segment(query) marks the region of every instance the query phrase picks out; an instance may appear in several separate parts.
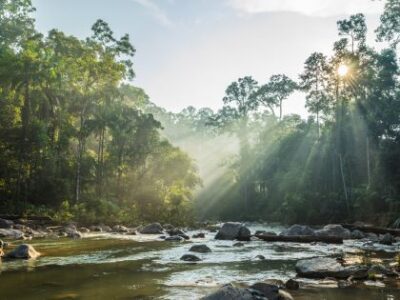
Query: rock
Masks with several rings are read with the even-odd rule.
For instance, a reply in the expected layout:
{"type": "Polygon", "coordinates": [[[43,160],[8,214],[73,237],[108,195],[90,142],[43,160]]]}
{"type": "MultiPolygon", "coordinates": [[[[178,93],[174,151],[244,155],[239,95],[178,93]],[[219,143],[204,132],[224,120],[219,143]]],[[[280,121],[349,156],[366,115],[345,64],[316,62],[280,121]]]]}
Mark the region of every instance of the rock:
{"type": "Polygon", "coordinates": [[[220,229],[215,237],[215,239],[224,240],[234,240],[249,241],[251,236],[251,233],[249,229],[241,224],[242,223],[227,222],[229,223],[224,223],[220,229]]]}
{"type": "Polygon", "coordinates": [[[174,229],[174,226],[170,224],[165,224],[162,226],[165,230],[169,231],[174,229]]]}
{"type": "Polygon", "coordinates": [[[202,260],[198,257],[194,255],[190,254],[186,254],[184,255],[179,259],[181,260],[191,262],[195,262],[200,261],[202,260]]]}
{"type": "Polygon", "coordinates": [[[205,234],[201,232],[197,234],[195,234],[191,237],[193,238],[205,238],[205,234]]]}
{"type": "Polygon", "coordinates": [[[303,225],[299,225],[295,224],[297,225],[292,225],[292,226],[285,230],[280,233],[281,236],[310,236],[315,235],[315,231],[311,228],[309,226],[303,225]]]}
{"type": "Polygon", "coordinates": [[[209,295],[202,298],[200,299],[203,300],[256,300],[256,299],[260,300],[264,299],[267,300],[267,299],[255,291],[249,290],[251,289],[241,288],[237,287],[232,284],[228,284],[226,285],[225,285],[215,292],[209,295]]]}
{"type": "Polygon", "coordinates": [[[354,239],[362,239],[366,237],[366,236],[362,231],[355,229],[357,230],[353,230],[351,233],[351,238],[354,239]]]}
{"type": "Polygon", "coordinates": [[[2,219],[0,217],[0,228],[7,229],[13,228],[12,227],[14,224],[14,222],[10,220],[2,219]]]}
{"type": "Polygon", "coordinates": [[[376,275],[378,275],[393,276],[393,277],[398,276],[398,273],[390,269],[383,265],[374,265],[369,268],[368,273],[369,277],[376,275]]]}
{"type": "Polygon", "coordinates": [[[239,242],[235,243],[231,246],[236,247],[242,247],[245,245],[243,243],[239,242]]]}
{"type": "Polygon", "coordinates": [[[257,254],[256,259],[265,260],[266,259],[265,256],[261,255],[258,255],[257,254]]]}
{"type": "Polygon", "coordinates": [[[0,238],[17,239],[24,239],[24,234],[22,231],[15,229],[0,229],[0,238]]]}
{"type": "Polygon", "coordinates": [[[112,232],[113,231],[111,227],[106,225],[101,225],[102,231],[105,232],[112,232]]]}
{"type": "Polygon", "coordinates": [[[197,244],[199,245],[194,245],[188,250],[192,252],[205,253],[211,252],[211,250],[207,245],[203,244],[197,244]]]}
{"type": "Polygon", "coordinates": [[[378,241],[379,239],[377,234],[373,233],[367,233],[366,236],[367,239],[374,241],[378,241]]]}
{"type": "Polygon", "coordinates": [[[285,284],[286,289],[291,290],[298,290],[300,286],[299,282],[293,279],[289,279],[285,284]]]}
{"type": "Polygon", "coordinates": [[[175,241],[180,242],[184,240],[181,236],[176,236],[178,235],[174,236],[164,237],[164,240],[167,241],[175,241]]]}
{"type": "Polygon", "coordinates": [[[69,226],[64,229],[64,231],[67,235],[67,237],[75,239],[78,239],[82,238],[82,234],[74,227],[76,226],[69,226]]]}
{"type": "Polygon", "coordinates": [[[270,232],[262,230],[259,230],[255,232],[255,235],[264,235],[271,236],[275,236],[278,235],[274,232],[270,232]]]}
{"type": "Polygon", "coordinates": [[[33,259],[38,257],[39,255],[40,257],[40,253],[35,250],[32,245],[26,244],[22,244],[18,246],[13,250],[6,255],[6,258],[21,259],[33,259]]]}
{"type": "Polygon", "coordinates": [[[81,233],[89,233],[90,231],[88,228],[84,227],[80,227],[79,230],[81,233]]]}
{"type": "Polygon", "coordinates": [[[269,283],[260,282],[258,283],[256,283],[250,286],[251,289],[259,291],[261,294],[269,300],[280,300],[279,291],[279,287],[275,285],[267,284],[269,283]]]}
{"type": "Polygon", "coordinates": [[[392,244],[394,240],[393,236],[389,233],[384,234],[381,238],[380,236],[379,242],[380,244],[387,245],[392,245],[392,244]]]}
{"type": "Polygon", "coordinates": [[[103,231],[101,226],[97,226],[93,225],[95,226],[90,226],[90,230],[94,232],[102,232],[103,231]]]}
{"type": "Polygon", "coordinates": [[[355,279],[361,279],[367,277],[368,267],[363,265],[343,266],[334,258],[315,258],[311,259],[301,260],[296,263],[296,271],[299,276],[309,278],[322,278],[331,277],[341,279],[345,279],[351,276],[355,279]]]}
{"type": "Polygon", "coordinates": [[[163,229],[162,226],[158,223],[152,223],[154,224],[150,224],[142,228],[140,231],[141,234],[161,234],[163,233],[163,229]]]}
{"type": "Polygon", "coordinates": [[[344,239],[350,239],[351,237],[351,231],[338,224],[330,224],[325,226],[321,229],[314,232],[318,236],[331,236],[340,237],[344,239]]]}
{"type": "Polygon", "coordinates": [[[121,233],[125,233],[129,232],[129,229],[127,227],[120,225],[116,225],[111,229],[115,232],[121,233]]]}

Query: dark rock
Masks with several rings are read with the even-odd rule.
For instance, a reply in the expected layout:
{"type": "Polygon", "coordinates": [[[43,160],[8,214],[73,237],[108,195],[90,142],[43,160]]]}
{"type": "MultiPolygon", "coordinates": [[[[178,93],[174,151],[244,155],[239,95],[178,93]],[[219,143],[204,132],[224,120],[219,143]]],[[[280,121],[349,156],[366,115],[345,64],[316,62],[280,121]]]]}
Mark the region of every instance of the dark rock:
{"type": "Polygon", "coordinates": [[[274,232],[270,232],[262,230],[257,230],[259,231],[256,231],[255,235],[262,235],[273,236],[274,236],[278,235],[274,232]]]}
{"type": "Polygon", "coordinates": [[[182,232],[182,230],[177,228],[175,228],[167,230],[167,233],[171,236],[176,235],[185,234],[183,230],[182,232]]]}
{"type": "Polygon", "coordinates": [[[350,239],[351,237],[351,231],[338,224],[330,224],[325,226],[321,229],[314,232],[318,236],[331,236],[340,237],[344,239],[350,239]]]}
{"type": "Polygon", "coordinates": [[[8,229],[12,228],[12,227],[14,223],[14,222],[10,220],[2,219],[0,217],[0,228],[8,229]]]}
{"type": "Polygon", "coordinates": [[[200,299],[203,300],[254,300],[258,299],[259,300],[263,299],[267,300],[266,298],[258,294],[257,291],[252,292],[252,290],[244,288],[237,287],[232,284],[229,284],[225,285],[215,292],[209,295],[202,298],[200,299]]]}
{"type": "Polygon", "coordinates": [[[228,222],[229,223],[224,223],[222,227],[219,230],[216,236],[215,235],[215,239],[224,240],[239,240],[246,241],[250,240],[251,234],[250,230],[246,227],[244,226],[240,223],[228,222]]]}
{"type": "Polygon", "coordinates": [[[361,231],[356,229],[355,231],[354,229],[351,233],[351,238],[354,239],[362,239],[366,237],[366,234],[361,231]]]}
{"type": "Polygon", "coordinates": [[[286,289],[291,290],[298,290],[300,286],[299,282],[293,279],[289,279],[285,284],[286,289]]]}
{"type": "Polygon", "coordinates": [[[369,268],[368,273],[369,276],[380,275],[382,275],[392,277],[392,276],[394,277],[399,275],[398,273],[390,269],[383,265],[374,265],[369,268]]]}
{"type": "Polygon", "coordinates": [[[392,245],[392,244],[394,240],[393,236],[389,233],[386,233],[386,234],[382,236],[379,240],[379,243],[385,245],[392,245]]]}
{"type": "Polygon", "coordinates": [[[197,244],[199,245],[194,245],[188,250],[192,252],[205,253],[211,252],[211,250],[207,245],[203,244],[197,244]]]}
{"type": "Polygon", "coordinates": [[[158,223],[152,223],[154,224],[150,224],[142,228],[140,231],[141,234],[161,234],[163,233],[163,229],[162,226],[158,223]]]}
{"type": "Polygon", "coordinates": [[[259,291],[261,294],[269,300],[278,300],[280,299],[279,294],[279,287],[275,285],[267,284],[269,283],[260,282],[258,283],[256,283],[250,286],[251,289],[259,291]]]}
{"type": "Polygon", "coordinates": [[[195,234],[191,237],[193,238],[205,238],[205,234],[201,232],[202,233],[195,234]]]}
{"type": "Polygon", "coordinates": [[[184,240],[181,236],[174,235],[176,236],[170,236],[165,238],[165,241],[173,241],[180,242],[184,240]]]}
{"type": "Polygon", "coordinates": [[[190,239],[190,237],[184,233],[180,234],[177,235],[183,238],[183,239],[188,240],[190,239]]]}
{"type": "Polygon", "coordinates": [[[315,235],[315,231],[311,228],[309,226],[303,225],[299,225],[295,224],[297,225],[292,225],[292,226],[285,230],[280,233],[281,236],[310,236],[315,235]]]}
{"type": "Polygon", "coordinates": [[[266,259],[265,256],[261,255],[257,255],[256,258],[261,260],[265,260],[266,259]]]}
{"type": "Polygon", "coordinates": [[[36,258],[41,255],[40,254],[40,253],[35,250],[32,245],[26,244],[22,244],[18,246],[13,250],[6,255],[6,258],[21,259],[27,259],[36,258]]]}
{"type": "Polygon", "coordinates": [[[190,254],[186,254],[184,255],[179,259],[181,260],[191,262],[195,262],[200,261],[202,260],[198,257],[194,255],[190,254]]]}
{"type": "Polygon", "coordinates": [[[361,279],[367,277],[368,267],[363,265],[343,266],[334,258],[315,258],[311,259],[301,260],[296,263],[296,271],[299,276],[309,278],[322,278],[331,277],[341,279],[345,279],[351,276],[355,279],[361,279]]]}

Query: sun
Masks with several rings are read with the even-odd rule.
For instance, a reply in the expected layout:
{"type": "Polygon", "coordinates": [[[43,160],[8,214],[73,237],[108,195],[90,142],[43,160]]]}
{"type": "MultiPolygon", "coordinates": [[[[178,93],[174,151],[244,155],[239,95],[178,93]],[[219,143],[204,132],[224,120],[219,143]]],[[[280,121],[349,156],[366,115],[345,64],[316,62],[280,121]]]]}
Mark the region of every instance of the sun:
{"type": "Polygon", "coordinates": [[[348,66],[343,64],[341,64],[338,68],[337,70],[338,74],[340,77],[344,77],[348,74],[349,70],[348,66]]]}

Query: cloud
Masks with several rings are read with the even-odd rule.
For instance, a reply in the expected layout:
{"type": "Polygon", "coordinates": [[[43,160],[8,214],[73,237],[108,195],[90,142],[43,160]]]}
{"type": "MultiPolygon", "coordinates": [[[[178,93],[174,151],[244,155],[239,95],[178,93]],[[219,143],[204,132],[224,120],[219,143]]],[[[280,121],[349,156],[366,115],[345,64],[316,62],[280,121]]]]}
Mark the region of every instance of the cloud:
{"type": "Polygon", "coordinates": [[[131,1],[136,3],[148,10],[151,15],[161,24],[165,26],[172,26],[173,24],[172,22],[164,11],[155,3],[151,0],[131,0],[131,1]]]}
{"type": "Polygon", "coordinates": [[[229,5],[240,13],[251,14],[270,12],[280,12],[285,11],[290,12],[294,12],[306,15],[322,17],[334,16],[346,14],[347,15],[361,12],[365,14],[378,14],[382,12],[384,1],[360,0],[227,0],[229,5]]]}

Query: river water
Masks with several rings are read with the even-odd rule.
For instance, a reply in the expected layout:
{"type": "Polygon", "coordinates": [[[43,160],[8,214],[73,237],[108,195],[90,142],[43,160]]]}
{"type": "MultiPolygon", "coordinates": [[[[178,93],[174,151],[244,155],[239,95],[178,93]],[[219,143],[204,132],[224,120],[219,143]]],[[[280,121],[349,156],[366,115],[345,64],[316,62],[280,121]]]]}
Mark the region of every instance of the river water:
{"type": "MultiPolygon", "coordinates": [[[[167,242],[150,235],[123,235],[99,233],[87,234],[80,240],[63,239],[51,240],[34,240],[30,242],[43,256],[35,260],[3,261],[0,265],[0,299],[28,299],[32,300],[53,299],[185,299],[197,299],[211,292],[222,284],[232,282],[249,284],[268,279],[279,279],[284,281],[295,276],[295,263],[299,259],[346,253],[349,258],[356,260],[361,259],[364,246],[361,242],[347,241],[342,245],[317,245],[290,243],[268,243],[261,241],[244,242],[244,246],[235,248],[233,241],[218,241],[213,239],[215,233],[206,233],[205,239],[194,239],[184,242],[167,242]],[[182,262],[180,258],[194,243],[205,243],[212,249],[211,253],[196,255],[204,259],[197,264],[182,262]],[[256,255],[262,255],[267,259],[263,260],[257,259],[256,255]]],[[[387,282],[384,287],[360,285],[356,288],[338,289],[333,281],[321,281],[303,280],[305,288],[291,292],[295,299],[348,300],[352,299],[369,300],[375,299],[384,300],[400,299],[400,290],[396,282],[387,282]]],[[[399,249],[396,245],[381,247],[381,251],[370,253],[370,259],[380,261],[393,260],[399,249]]],[[[262,230],[279,232],[283,229],[278,226],[260,226],[250,226],[251,231],[262,230]]],[[[191,235],[196,232],[187,232],[191,235]]]]}

